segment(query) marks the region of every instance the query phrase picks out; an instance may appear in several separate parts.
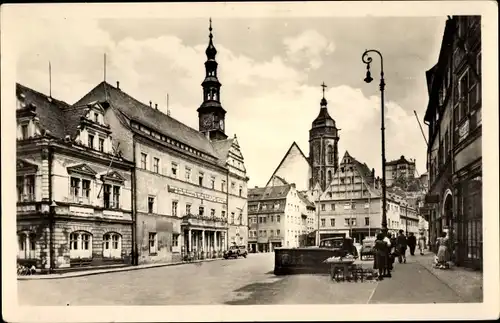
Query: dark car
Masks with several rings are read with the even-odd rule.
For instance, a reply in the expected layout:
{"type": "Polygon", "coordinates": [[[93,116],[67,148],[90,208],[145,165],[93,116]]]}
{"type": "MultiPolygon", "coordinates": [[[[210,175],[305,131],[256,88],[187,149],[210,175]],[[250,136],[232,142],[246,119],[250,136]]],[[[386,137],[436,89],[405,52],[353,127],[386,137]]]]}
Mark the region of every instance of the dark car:
{"type": "Polygon", "coordinates": [[[335,238],[328,238],[321,240],[319,246],[304,247],[298,248],[275,248],[275,261],[274,274],[277,275],[299,273],[328,273],[330,269],[330,265],[324,262],[327,258],[334,257],[339,257],[343,258],[351,254],[355,259],[359,256],[352,239],[347,237],[337,237],[335,238]]]}
{"type": "Polygon", "coordinates": [[[223,259],[233,258],[237,258],[241,256],[242,257],[246,258],[248,253],[245,246],[240,246],[232,245],[234,246],[230,246],[228,250],[225,251],[223,257],[225,258],[223,259]]]}
{"type": "Polygon", "coordinates": [[[362,242],[362,244],[360,252],[360,258],[362,261],[363,257],[373,257],[374,253],[374,249],[373,248],[375,244],[375,237],[366,237],[362,242]]]}

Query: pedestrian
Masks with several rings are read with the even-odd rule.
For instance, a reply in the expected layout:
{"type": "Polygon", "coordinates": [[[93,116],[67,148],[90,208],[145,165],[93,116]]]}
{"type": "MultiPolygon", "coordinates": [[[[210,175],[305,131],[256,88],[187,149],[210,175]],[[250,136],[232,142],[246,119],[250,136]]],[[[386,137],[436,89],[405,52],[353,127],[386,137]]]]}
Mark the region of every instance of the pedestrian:
{"type": "Polygon", "coordinates": [[[398,256],[398,260],[400,264],[403,260],[405,264],[406,262],[406,258],[407,240],[403,230],[399,230],[399,234],[396,240],[396,247],[398,256]]]}
{"type": "Polygon", "coordinates": [[[394,259],[392,254],[392,250],[394,246],[392,237],[390,233],[387,233],[383,240],[386,244],[387,248],[386,249],[385,261],[384,276],[389,278],[392,277],[391,272],[393,268],[393,261],[394,259]]]}
{"type": "Polygon", "coordinates": [[[424,233],[422,232],[419,237],[418,242],[419,249],[420,253],[420,255],[424,255],[424,252],[423,252],[426,246],[426,239],[424,233]]]}
{"type": "Polygon", "coordinates": [[[378,275],[377,279],[382,280],[385,275],[385,271],[388,263],[387,258],[388,251],[387,251],[389,247],[386,241],[384,241],[384,235],[381,233],[377,233],[375,243],[373,248],[375,251],[374,267],[373,268],[378,270],[378,275]]]}
{"type": "Polygon", "coordinates": [[[448,244],[449,239],[448,238],[446,232],[441,232],[440,237],[437,238],[437,242],[438,252],[437,251],[438,264],[437,264],[439,269],[447,269],[448,267],[448,261],[449,257],[448,244]]]}
{"type": "Polygon", "coordinates": [[[410,232],[408,237],[407,239],[408,245],[410,252],[411,256],[414,256],[417,243],[417,240],[413,232],[410,232]]]}

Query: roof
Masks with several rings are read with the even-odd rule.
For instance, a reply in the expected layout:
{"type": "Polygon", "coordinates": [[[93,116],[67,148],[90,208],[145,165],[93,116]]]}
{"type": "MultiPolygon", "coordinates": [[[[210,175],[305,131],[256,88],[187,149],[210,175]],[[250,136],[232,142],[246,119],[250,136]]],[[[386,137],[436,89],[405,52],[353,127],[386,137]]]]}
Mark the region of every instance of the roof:
{"type": "MultiPolygon", "coordinates": [[[[346,151],[343,158],[342,159],[349,157],[352,163],[356,169],[359,175],[361,176],[363,183],[367,184],[367,188],[370,193],[371,194],[376,195],[380,195],[381,193],[380,189],[378,189],[374,188],[373,183],[374,183],[374,179],[372,176],[372,172],[366,163],[362,163],[352,156],[346,151]]],[[[337,172],[341,170],[339,169],[338,168],[337,172]]]]}
{"type": "Polygon", "coordinates": [[[248,200],[251,201],[262,200],[282,198],[286,198],[291,188],[291,185],[284,185],[282,186],[275,186],[249,189],[248,194],[248,200]]]}
{"type": "Polygon", "coordinates": [[[129,119],[138,121],[160,133],[166,135],[214,157],[218,157],[218,154],[214,148],[210,140],[200,132],[161,112],[145,104],[140,102],[128,94],[104,81],[103,81],[77,102],[74,106],[84,105],[94,101],[105,101],[123,114],[129,119]]]}
{"type": "Polygon", "coordinates": [[[386,163],[386,165],[391,165],[406,164],[414,164],[414,162],[408,161],[403,154],[399,159],[391,161],[386,163]]]}
{"type": "Polygon", "coordinates": [[[303,203],[308,207],[310,207],[315,208],[315,204],[310,201],[309,200],[303,192],[297,191],[297,194],[303,203]]]}
{"type": "MultiPolygon", "coordinates": [[[[280,168],[288,155],[294,146],[298,149],[301,155],[306,161],[310,166],[310,163],[308,158],[307,158],[298,145],[295,141],[294,141],[282,159],[277,167],[274,171],[266,185],[267,187],[272,180],[276,173],[280,168]]],[[[285,180],[280,177],[279,177],[282,181],[285,180]]]]}
{"type": "Polygon", "coordinates": [[[220,140],[212,142],[212,145],[217,154],[221,160],[225,162],[228,159],[229,151],[234,141],[234,138],[229,138],[224,140],[220,140]]]}
{"type": "Polygon", "coordinates": [[[63,138],[67,134],[65,130],[65,116],[62,111],[70,105],[63,101],[55,99],[42,93],[36,91],[18,83],[16,83],[16,95],[20,101],[25,103],[27,105],[31,104],[37,107],[35,111],[39,119],[40,126],[46,130],[49,130],[51,134],[59,138],[63,138]]]}

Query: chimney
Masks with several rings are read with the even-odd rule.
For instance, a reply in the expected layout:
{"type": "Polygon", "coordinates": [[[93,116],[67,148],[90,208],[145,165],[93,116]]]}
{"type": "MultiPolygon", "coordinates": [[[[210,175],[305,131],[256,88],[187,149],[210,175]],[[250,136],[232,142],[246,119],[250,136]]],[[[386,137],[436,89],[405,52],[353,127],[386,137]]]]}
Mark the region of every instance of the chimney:
{"type": "Polygon", "coordinates": [[[149,101],[149,106],[152,107],[152,101],[149,101]]]}
{"type": "Polygon", "coordinates": [[[159,104],[155,103],[155,109],[158,110],[158,105],[159,104]]]}
{"type": "Polygon", "coordinates": [[[374,168],[372,168],[371,173],[372,180],[373,179],[375,179],[375,172],[374,168]]]}
{"type": "Polygon", "coordinates": [[[120,89],[120,82],[118,81],[116,82],[117,86],[116,85],[117,89],[120,89]]]}

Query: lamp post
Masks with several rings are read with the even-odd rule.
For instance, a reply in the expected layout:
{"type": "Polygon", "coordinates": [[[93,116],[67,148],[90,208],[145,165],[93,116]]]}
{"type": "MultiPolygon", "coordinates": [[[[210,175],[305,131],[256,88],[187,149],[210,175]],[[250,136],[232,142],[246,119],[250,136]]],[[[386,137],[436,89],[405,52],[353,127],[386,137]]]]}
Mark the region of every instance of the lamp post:
{"type": "Polygon", "coordinates": [[[381,129],[382,171],[382,222],[381,224],[383,233],[387,233],[386,194],[386,180],[385,167],[386,163],[385,158],[385,141],[384,108],[384,93],[385,85],[383,67],[383,55],[377,50],[371,49],[365,51],[362,56],[362,60],[367,66],[366,78],[364,80],[367,84],[374,80],[372,79],[370,71],[370,63],[372,62],[372,58],[368,53],[375,53],[380,56],[381,64],[380,82],[379,86],[381,94],[381,129]]]}

